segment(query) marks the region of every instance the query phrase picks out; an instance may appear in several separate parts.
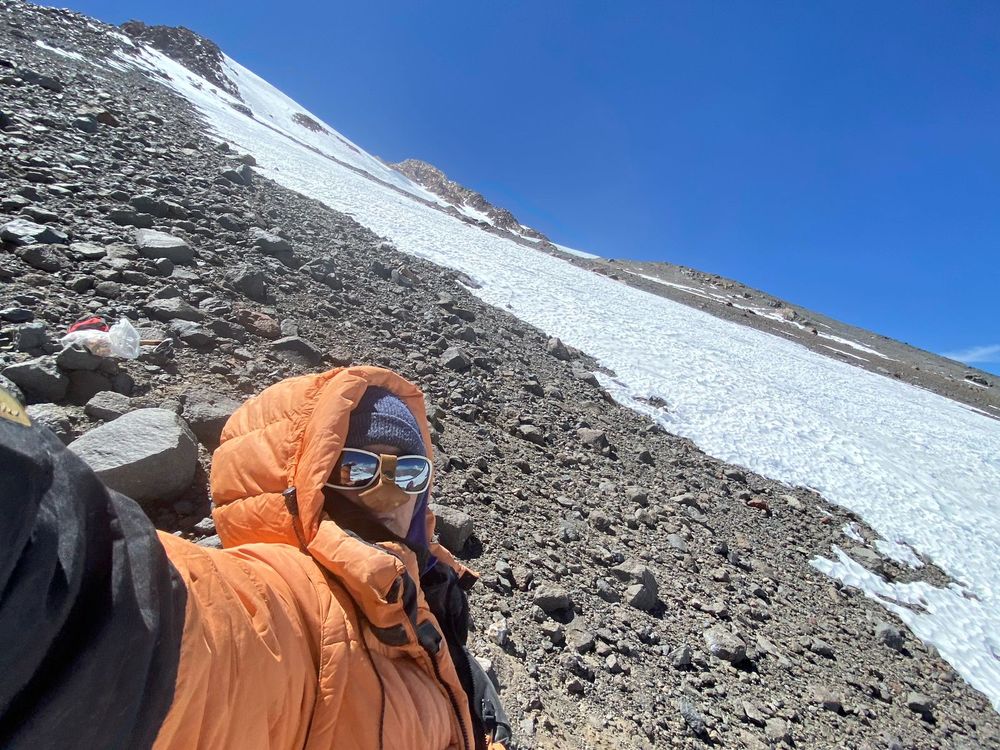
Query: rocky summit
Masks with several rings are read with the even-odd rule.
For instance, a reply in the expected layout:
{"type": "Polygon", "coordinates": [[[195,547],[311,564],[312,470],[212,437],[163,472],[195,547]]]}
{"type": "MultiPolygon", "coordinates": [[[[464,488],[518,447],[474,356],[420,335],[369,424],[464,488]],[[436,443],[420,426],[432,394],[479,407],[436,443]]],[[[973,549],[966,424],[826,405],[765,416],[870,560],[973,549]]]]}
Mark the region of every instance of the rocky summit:
{"type": "Polygon", "coordinates": [[[879,604],[819,573],[809,562],[836,545],[895,581],[949,582],[933,564],[913,569],[878,555],[868,543],[876,536],[860,519],[815,495],[722,463],[611,399],[594,376],[595,361],[474,296],[468,278],[405,254],[349,217],[272,182],[254,170],[254,160],[214,137],[187,101],[138,64],[143,43],[153,44],[206,77],[218,74],[218,49],[196,35],[130,24],[122,31],[71,12],[0,0],[0,375],[26,399],[33,419],[49,426],[112,485],[137,497],[158,528],[215,546],[206,476],[224,420],[241,401],[287,376],[358,362],[394,367],[425,390],[433,441],[441,541],[483,576],[472,594],[474,653],[490,662],[521,748],[999,748],[1000,720],[987,701],[879,604]],[[131,323],[142,341],[137,359],[97,356],[59,342],[73,321],[92,315],[131,323]]]}

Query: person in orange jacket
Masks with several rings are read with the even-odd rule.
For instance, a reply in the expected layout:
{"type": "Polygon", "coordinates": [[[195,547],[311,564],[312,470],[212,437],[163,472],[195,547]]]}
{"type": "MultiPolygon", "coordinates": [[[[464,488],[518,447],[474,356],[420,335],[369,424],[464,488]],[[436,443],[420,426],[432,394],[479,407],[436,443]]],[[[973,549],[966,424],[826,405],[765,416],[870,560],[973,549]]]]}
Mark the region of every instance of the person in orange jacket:
{"type": "Polygon", "coordinates": [[[465,648],[469,617],[466,593],[477,577],[432,539],[435,520],[428,506],[433,471],[423,397],[419,389],[391,371],[374,367],[350,367],[284,380],[243,404],[228,421],[211,468],[213,515],[224,549],[209,549],[153,529],[136,503],[104,487],[87,467],[44,428],[32,427],[13,399],[0,393],[0,702],[0,747],[284,749],[412,748],[416,750],[502,748],[510,741],[510,726],[492,684],[465,648]]]}

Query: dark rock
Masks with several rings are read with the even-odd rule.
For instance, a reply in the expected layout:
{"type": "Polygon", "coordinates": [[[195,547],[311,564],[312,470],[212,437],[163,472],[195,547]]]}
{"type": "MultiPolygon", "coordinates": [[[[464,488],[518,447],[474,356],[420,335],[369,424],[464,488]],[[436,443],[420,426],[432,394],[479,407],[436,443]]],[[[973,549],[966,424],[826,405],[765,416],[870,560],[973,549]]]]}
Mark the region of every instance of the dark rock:
{"type": "Polygon", "coordinates": [[[218,217],[217,222],[225,230],[236,233],[240,233],[244,232],[248,229],[249,225],[237,216],[229,212],[218,217]]]}
{"type": "Polygon", "coordinates": [[[26,68],[18,70],[18,76],[25,82],[29,84],[36,85],[40,87],[56,93],[60,93],[65,89],[62,83],[57,77],[42,74],[32,69],[26,68]]]}
{"type": "Polygon", "coordinates": [[[602,430],[587,428],[580,428],[577,432],[579,439],[585,444],[600,450],[609,447],[609,442],[607,438],[606,433],[602,430]]]}
{"type": "Polygon", "coordinates": [[[844,711],[842,698],[829,688],[825,686],[813,686],[811,693],[811,698],[812,702],[827,710],[841,715],[844,711]]]}
{"type": "Polygon", "coordinates": [[[658,585],[651,569],[647,566],[635,560],[630,560],[611,568],[611,573],[621,580],[632,584],[626,590],[625,601],[631,606],[646,612],[652,611],[658,603],[658,585]]]}
{"type": "Polygon", "coordinates": [[[99,392],[113,390],[113,385],[110,377],[100,372],[92,370],[74,370],[69,373],[69,385],[65,398],[72,403],[82,406],[88,402],[99,392]]]}
{"type": "Polygon", "coordinates": [[[45,244],[32,244],[21,248],[17,252],[18,257],[27,264],[36,269],[50,273],[58,271],[64,267],[65,257],[56,246],[45,244]]]}
{"type": "Polygon", "coordinates": [[[699,737],[703,737],[707,736],[707,727],[704,719],[691,702],[681,697],[677,703],[679,713],[693,735],[699,737]]]}
{"type": "Polygon", "coordinates": [[[573,359],[571,352],[559,338],[553,337],[548,340],[546,347],[546,351],[557,359],[567,361],[573,359]]]}
{"type": "Polygon", "coordinates": [[[13,339],[16,350],[20,352],[31,352],[44,348],[49,342],[49,338],[47,330],[44,323],[38,322],[34,322],[19,325],[11,329],[5,329],[5,332],[9,331],[13,331],[13,339]]]}
{"type": "Polygon", "coordinates": [[[921,692],[910,691],[906,697],[906,705],[909,710],[920,715],[924,719],[929,721],[933,719],[933,710],[935,705],[935,701],[921,692]]]}
{"type": "Polygon", "coordinates": [[[179,338],[185,345],[196,348],[203,348],[215,346],[215,336],[213,332],[195,322],[178,319],[170,321],[170,331],[179,338]]]}
{"type": "Polygon", "coordinates": [[[820,639],[812,639],[809,644],[808,647],[810,651],[826,658],[834,658],[835,654],[831,645],[820,639]]]}
{"type": "Polygon", "coordinates": [[[875,628],[875,636],[877,641],[895,651],[900,652],[904,650],[904,636],[902,631],[898,628],[886,622],[879,622],[875,628]]]}
{"type": "Polygon", "coordinates": [[[83,114],[79,114],[73,118],[70,125],[83,132],[92,134],[97,132],[99,126],[98,121],[95,115],[88,113],[83,114]]]}
{"type": "Polygon", "coordinates": [[[322,352],[307,340],[297,336],[287,336],[271,343],[270,347],[286,360],[310,366],[318,365],[322,358],[322,352]]]}
{"type": "Polygon", "coordinates": [[[20,388],[30,403],[54,402],[65,398],[69,384],[69,379],[58,368],[53,356],[44,356],[38,358],[6,367],[2,374],[20,388]]]}
{"type": "Polygon", "coordinates": [[[104,362],[103,358],[80,346],[68,346],[58,353],[56,357],[56,363],[63,370],[95,370],[104,362]]]}
{"type": "Polygon", "coordinates": [[[35,318],[33,312],[24,308],[13,307],[0,310],[0,320],[13,323],[23,323],[32,321],[35,318]]]}
{"type": "Polygon", "coordinates": [[[670,660],[672,666],[676,669],[685,669],[691,666],[692,662],[692,651],[690,647],[686,645],[681,645],[672,650],[667,656],[670,660]]]}
{"type": "Polygon", "coordinates": [[[239,168],[226,170],[219,176],[223,179],[234,184],[242,186],[248,186],[252,184],[253,172],[249,165],[243,164],[239,168]]]}
{"type": "Polygon", "coordinates": [[[464,351],[457,347],[449,347],[441,356],[440,360],[443,365],[451,370],[460,371],[464,371],[470,368],[472,364],[472,360],[464,351]]]}
{"type": "Polygon", "coordinates": [[[155,197],[150,195],[141,195],[133,197],[129,200],[129,204],[139,212],[151,215],[158,218],[166,218],[170,212],[170,206],[167,201],[155,197]]]}
{"type": "Polygon", "coordinates": [[[152,215],[141,213],[131,209],[116,208],[109,211],[107,215],[109,220],[121,226],[132,226],[137,228],[148,229],[154,225],[156,219],[152,215]]]}
{"type": "Polygon", "coordinates": [[[263,303],[267,302],[267,287],[265,274],[260,271],[245,267],[234,273],[230,279],[230,282],[236,290],[253,300],[263,303]]]}
{"type": "Polygon", "coordinates": [[[516,434],[521,438],[536,445],[543,446],[546,444],[544,431],[534,425],[528,424],[518,426],[516,434]]]}

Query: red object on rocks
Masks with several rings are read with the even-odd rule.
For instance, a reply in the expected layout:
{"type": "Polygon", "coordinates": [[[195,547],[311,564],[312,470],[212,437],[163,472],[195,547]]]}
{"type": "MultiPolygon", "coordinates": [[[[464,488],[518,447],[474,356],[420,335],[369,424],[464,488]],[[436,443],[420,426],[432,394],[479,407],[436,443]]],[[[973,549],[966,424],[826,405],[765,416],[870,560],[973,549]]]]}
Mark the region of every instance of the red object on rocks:
{"type": "Polygon", "coordinates": [[[109,331],[109,327],[103,316],[86,316],[79,319],[69,327],[67,333],[71,333],[79,331],[89,330],[93,330],[106,332],[109,331]]]}

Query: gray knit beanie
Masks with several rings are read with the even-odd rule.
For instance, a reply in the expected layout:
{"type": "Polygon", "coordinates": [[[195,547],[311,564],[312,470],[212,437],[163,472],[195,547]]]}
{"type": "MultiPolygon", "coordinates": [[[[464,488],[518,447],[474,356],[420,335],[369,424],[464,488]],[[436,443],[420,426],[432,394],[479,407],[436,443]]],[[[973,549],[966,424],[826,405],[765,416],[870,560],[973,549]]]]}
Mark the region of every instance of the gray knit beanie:
{"type": "Polygon", "coordinates": [[[401,455],[427,455],[417,421],[402,400],[384,388],[371,385],[366,391],[362,398],[351,414],[349,430],[345,446],[352,448],[362,448],[375,444],[384,444],[393,446],[399,449],[401,455]]]}

